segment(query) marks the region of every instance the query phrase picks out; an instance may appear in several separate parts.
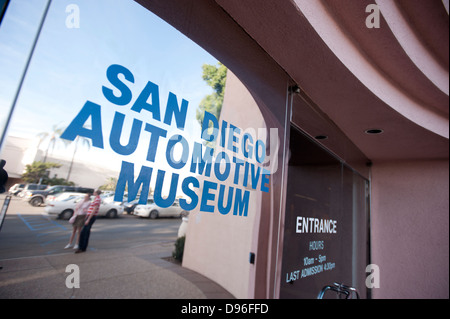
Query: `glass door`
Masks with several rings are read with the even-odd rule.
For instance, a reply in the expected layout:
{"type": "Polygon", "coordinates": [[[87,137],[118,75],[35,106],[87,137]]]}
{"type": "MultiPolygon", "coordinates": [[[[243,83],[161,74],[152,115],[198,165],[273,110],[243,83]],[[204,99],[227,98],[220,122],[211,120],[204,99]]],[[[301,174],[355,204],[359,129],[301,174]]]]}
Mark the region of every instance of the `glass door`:
{"type": "MultiPolygon", "coordinates": [[[[337,283],[356,288],[361,298],[365,298],[365,267],[367,263],[368,249],[367,240],[368,236],[367,225],[367,188],[368,182],[295,127],[291,126],[290,139],[290,156],[287,174],[286,208],[284,230],[280,298],[317,298],[323,288],[337,283]]],[[[338,294],[327,291],[324,298],[336,298],[338,294]]]]}

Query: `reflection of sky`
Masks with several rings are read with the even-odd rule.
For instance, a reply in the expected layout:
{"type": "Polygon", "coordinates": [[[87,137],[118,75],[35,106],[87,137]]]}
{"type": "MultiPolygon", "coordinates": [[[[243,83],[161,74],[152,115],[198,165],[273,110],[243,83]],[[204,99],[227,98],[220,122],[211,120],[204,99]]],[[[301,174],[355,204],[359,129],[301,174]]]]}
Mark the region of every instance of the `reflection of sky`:
{"type": "MultiPolygon", "coordinates": [[[[57,0],[52,3],[27,74],[8,133],[15,136],[31,138],[42,132],[51,132],[54,125],[66,128],[87,100],[102,105],[102,120],[105,150],[91,148],[88,158],[109,156],[109,161],[118,171],[122,160],[145,163],[146,148],[143,155],[133,154],[131,159],[113,154],[109,147],[109,133],[114,112],[118,111],[127,115],[124,143],[128,141],[127,130],[134,117],[170,130],[165,124],[152,122],[150,113],[143,111],[139,114],[129,110],[148,80],[159,85],[162,118],[169,91],[176,94],[180,105],[182,99],[189,101],[188,115],[185,131],[180,133],[188,139],[199,139],[200,129],[195,119],[195,111],[204,96],[212,92],[202,79],[202,63],[217,64],[216,60],[190,40],[150,12],[131,0],[57,0]],[[110,104],[102,94],[102,85],[114,88],[106,79],[106,70],[110,64],[120,64],[129,69],[135,77],[135,83],[128,85],[134,94],[130,105],[118,106],[110,104]],[[74,3],[80,8],[80,28],[70,29],[66,27],[66,6],[74,3]]],[[[21,70],[46,2],[42,0],[12,0],[0,30],[0,127],[2,127],[14,93],[21,70]]],[[[142,132],[140,144],[148,146],[148,142],[142,139],[150,137],[142,132]]],[[[71,150],[60,148],[61,153],[72,155],[71,150]]],[[[173,128],[168,137],[178,131],[173,128]]]]}

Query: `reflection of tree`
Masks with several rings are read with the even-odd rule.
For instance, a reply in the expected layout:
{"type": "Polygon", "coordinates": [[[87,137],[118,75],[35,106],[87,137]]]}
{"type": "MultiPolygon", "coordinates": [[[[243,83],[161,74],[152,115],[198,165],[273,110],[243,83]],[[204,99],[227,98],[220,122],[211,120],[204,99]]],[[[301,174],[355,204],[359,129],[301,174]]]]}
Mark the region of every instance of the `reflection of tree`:
{"type": "Polygon", "coordinates": [[[49,176],[51,168],[58,168],[62,166],[57,163],[45,162],[47,163],[36,161],[32,163],[27,165],[26,166],[25,171],[22,175],[23,180],[28,183],[38,183],[46,185],[74,185],[74,183],[67,181],[63,178],[58,178],[56,174],[51,179],[49,176]]]}
{"type": "Polygon", "coordinates": [[[106,179],[106,183],[99,187],[100,190],[107,191],[115,191],[116,186],[117,182],[117,178],[113,177],[110,177],[106,179]]]}
{"type": "Polygon", "coordinates": [[[203,120],[204,116],[204,112],[207,111],[212,114],[216,116],[217,119],[219,119],[221,111],[224,98],[225,86],[226,81],[227,69],[223,64],[219,62],[218,66],[205,64],[202,66],[203,70],[203,80],[210,86],[214,89],[213,93],[204,97],[199,106],[196,112],[196,118],[198,122],[202,125],[203,120]]]}
{"type": "Polygon", "coordinates": [[[68,173],[66,180],[68,181],[71,173],[75,156],[76,153],[78,148],[78,146],[80,143],[82,147],[85,146],[88,148],[86,149],[90,149],[91,145],[91,140],[85,137],[79,136],[77,136],[73,142],[75,143],[75,148],[72,157],[68,173]]]}
{"type": "Polygon", "coordinates": [[[49,141],[45,154],[43,161],[45,164],[50,149],[52,153],[56,143],[62,142],[64,145],[66,147],[72,143],[74,143],[74,150],[70,164],[66,180],[69,181],[74,161],[75,156],[77,152],[79,146],[86,146],[89,150],[91,146],[91,140],[87,138],[81,136],[77,136],[74,141],[67,140],[60,137],[65,130],[65,127],[58,127],[55,124],[52,128],[52,132],[43,132],[38,134],[40,141],[38,147],[44,141],[48,139],[49,141]]]}
{"type": "MultiPolygon", "coordinates": [[[[106,180],[105,184],[104,184],[98,188],[101,190],[106,191],[115,191],[117,184],[117,178],[113,177],[108,177],[106,180]]],[[[149,195],[153,195],[154,191],[154,190],[150,185],[149,190],[149,195]]],[[[129,191],[128,190],[128,183],[125,187],[125,192],[129,191]]],[[[140,193],[139,194],[140,196],[140,193]]]]}
{"type": "MultiPolygon", "coordinates": [[[[49,171],[52,168],[57,168],[61,166],[60,164],[48,162],[48,163],[41,162],[37,161],[36,163],[36,161],[31,164],[27,164],[25,170],[25,171],[22,175],[22,179],[27,183],[38,183],[43,179],[48,179],[49,171]]],[[[47,184],[45,180],[43,184],[47,184]]]]}
{"type": "Polygon", "coordinates": [[[43,163],[45,163],[47,159],[49,150],[53,151],[54,148],[56,144],[62,142],[66,147],[70,142],[70,141],[62,139],[60,137],[64,130],[65,129],[61,127],[57,127],[57,125],[53,125],[52,130],[51,132],[42,132],[37,135],[39,137],[40,141],[38,147],[43,141],[48,140],[48,145],[46,149],[43,161],[43,163]]]}

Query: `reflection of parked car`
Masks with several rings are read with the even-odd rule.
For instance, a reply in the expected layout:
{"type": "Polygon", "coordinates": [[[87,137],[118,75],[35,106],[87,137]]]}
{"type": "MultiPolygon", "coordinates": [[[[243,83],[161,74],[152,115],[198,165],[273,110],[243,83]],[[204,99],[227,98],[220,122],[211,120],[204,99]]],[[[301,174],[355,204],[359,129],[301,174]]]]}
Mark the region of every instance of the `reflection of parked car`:
{"type": "Polygon", "coordinates": [[[9,188],[9,194],[17,196],[24,188],[25,186],[25,184],[15,184],[9,188]]]}
{"type": "MultiPolygon", "coordinates": [[[[124,211],[128,214],[133,214],[135,209],[138,204],[139,206],[139,198],[138,198],[134,200],[133,201],[124,203],[124,211]]],[[[147,204],[151,204],[153,203],[153,199],[148,199],[147,202],[147,204]]]]}
{"type": "Polygon", "coordinates": [[[47,204],[54,201],[60,201],[85,195],[83,193],[75,192],[64,192],[54,195],[48,195],[45,200],[46,205],[47,204]]]}
{"type": "Polygon", "coordinates": [[[37,184],[26,184],[22,191],[17,195],[20,197],[24,197],[27,192],[29,192],[39,190],[45,190],[48,186],[49,185],[37,184]]]}
{"type": "Polygon", "coordinates": [[[131,214],[133,213],[135,208],[138,204],[139,199],[136,199],[130,202],[124,203],[124,210],[127,214],[131,214]]]}
{"type": "Polygon", "coordinates": [[[154,219],[160,217],[181,217],[184,211],[179,205],[178,201],[175,201],[171,206],[166,208],[162,208],[158,206],[151,200],[151,203],[144,205],[137,205],[134,210],[134,215],[142,217],[148,217],[154,219]]]}
{"type": "MultiPolygon", "coordinates": [[[[56,215],[62,219],[70,219],[74,212],[76,205],[79,201],[83,199],[84,195],[74,197],[69,197],[65,199],[60,201],[56,201],[48,202],[45,208],[46,213],[50,215],[56,215]]],[[[98,212],[98,216],[105,216],[111,218],[115,218],[119,215],[123,213],[123,206],[110,203],[104,203],[103,199],[98,212]]],[[[92,201],[94,198],[92,196],[92,201]]]]}
{"type": "Polygon", "coordinates": [[[57,195],[64,192],[70,192],[89,193],[93,193],[95,189],[89,188],[72,186],[60,185],[56,185],[44,190],[39,190],[27,192],[24,198],[26,200],[33,206],[39,206],[44,203],[47,196],[52,195],[57,195]]]}

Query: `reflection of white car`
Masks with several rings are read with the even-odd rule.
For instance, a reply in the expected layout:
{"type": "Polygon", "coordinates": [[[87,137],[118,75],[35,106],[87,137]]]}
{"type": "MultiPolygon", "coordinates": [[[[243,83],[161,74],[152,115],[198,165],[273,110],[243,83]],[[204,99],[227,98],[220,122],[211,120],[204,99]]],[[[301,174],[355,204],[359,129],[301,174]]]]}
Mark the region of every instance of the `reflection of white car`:
{"type": "Polygon", "coordinates": [[[68,199],[72,199],[76,197],[83,196],[86,194],[75,192],[65,192],[63,193],[57,194],[56,196],[54,195],[50,195],[46,197],[45,201],[46,205],[49,203],[56,201],[60,201],[68,199]]]}
{"type": "MultiPolygon", "coordinates": [[[[46,213],[50,215],[56,215],[62,219],[70,219],[74,212],[77,203],[83,199],[84,195],[83,196],[69,197],[60,201],[56,201],[48,202],[45,208],[46,213]]],[[[111,218],[115,218],[119,215],[123,213],[123,208],[121,205],[117,205],[113,203],[106,203],[102,200],[97,216],[105,216],[111,218]]],[[[92,201],[94,198],[92,196],[92,201]]]]}
{"type": "Polygon", "coordinates": [[[166,208],[162,208],[158,206],[151,200],[149,200],[147,205],[137,205],[134,210],[133,214],[137,216],[144,217],[148,217],[154,219],[160,217],[181,217],[184,211],[179,205],[178,201],[174,202],[172,206],[166,208]]]}

